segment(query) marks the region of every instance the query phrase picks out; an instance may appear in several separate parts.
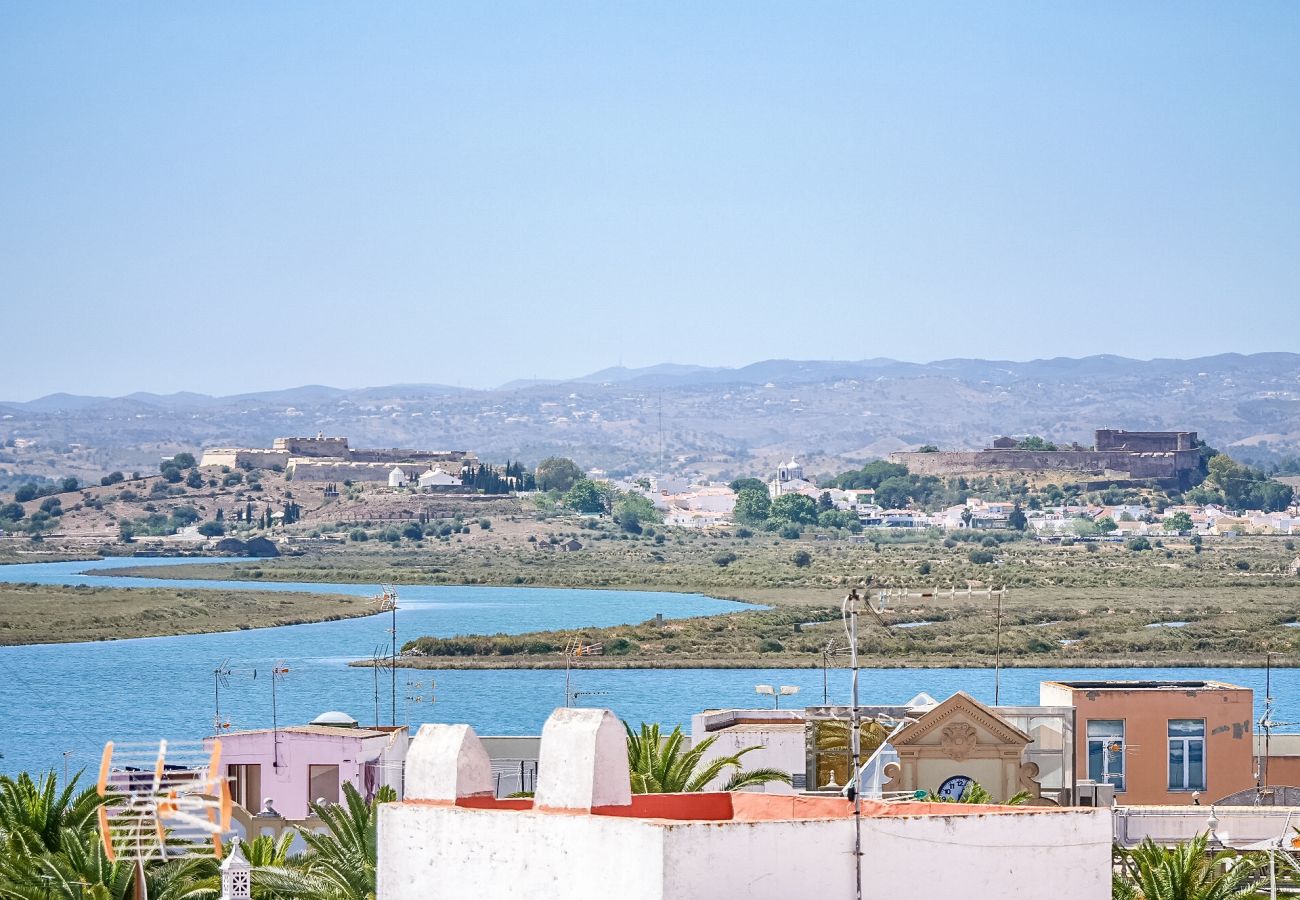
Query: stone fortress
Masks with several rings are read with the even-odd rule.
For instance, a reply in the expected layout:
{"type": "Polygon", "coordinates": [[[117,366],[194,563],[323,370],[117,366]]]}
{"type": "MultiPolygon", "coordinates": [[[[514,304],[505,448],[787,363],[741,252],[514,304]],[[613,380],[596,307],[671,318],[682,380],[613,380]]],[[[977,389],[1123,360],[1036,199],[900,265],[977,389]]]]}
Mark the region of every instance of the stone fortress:
{"type": "Polygon", "coordinates": [[[315,482],[361,481],[366,482],[388,482],[395,466],[429,470],[440,469],[449,476],[458,477],[463,469],[477,467],[479,462],[475,453],[461,450],[439,451],[396,448],[380,449],[352,449],[346,437],[327,437],[320,433],[314,437],[278,437],[270,449],[216,448],[204,450],[200,466],[280,468],[293,480],[315,482]]]}
{"type": "Polygon", "coordinates": [[[1012,471],[1027,473],[1063,472],[1094,480],[1117,482],[1146,480],[1177,481],[1198,468],[1200,459],[1196,432],[1130,431],[1100,428],[1094,432],[1094,446],[1090,449],[1075,444],[1055,450],[1018,450],[1019,440],[1003,436],[994,440],[991,447],[977,451],[895,452],[890,455],[890,462],[904,464],[913,474],[943,476],[981,474],[1012,471]]]}

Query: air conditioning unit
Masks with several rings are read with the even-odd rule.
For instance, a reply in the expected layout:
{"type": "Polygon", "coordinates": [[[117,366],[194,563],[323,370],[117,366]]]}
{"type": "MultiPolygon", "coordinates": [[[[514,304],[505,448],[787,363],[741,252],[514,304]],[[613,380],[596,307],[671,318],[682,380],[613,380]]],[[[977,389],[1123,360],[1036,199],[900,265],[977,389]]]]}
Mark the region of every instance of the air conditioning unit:
{"type": "Polygon", "coordinates": [[[1083,807],[1113,807],[1115,800],[1115,785],[1108,783],[1102,783],[1089,780],[1077,782],[1076,789],[1076,805],[1083,807]]]}

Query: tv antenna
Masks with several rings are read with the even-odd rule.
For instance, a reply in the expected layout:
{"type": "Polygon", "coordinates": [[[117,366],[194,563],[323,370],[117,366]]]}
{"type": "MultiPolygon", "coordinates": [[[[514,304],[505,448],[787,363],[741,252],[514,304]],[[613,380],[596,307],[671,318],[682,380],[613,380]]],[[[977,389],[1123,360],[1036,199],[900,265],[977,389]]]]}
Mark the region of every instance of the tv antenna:
{"type": "Polygon", "coordinates": [[[587,696],[596,696],[609,694],[611,692],[604,690],[589,690],[585,691],[579,690],[570,692],[575,706],[577,705],[580,698],[587,696]]]}
{"type": "Polygon", "coordinates": [[[799,692],[799,686],[784,685],[778,686],[764,684],[755,685],[756,694],[770,696],[774,697],[775,708],[779,709],[780,696],[793,696],[799,692]]]}
{"type": "Polygon", "coordinates": [[[391,725],[396,726],[396,703],[397,695],[396,672],[398,655],[396,614],[398,607],[398,595],[394,586],[385,583],[381,585],[381,591],[371,599],[377,604],[379,613],[387,611],[391,616],[391,623],[388,630],[391,641],[391,683],[390,688],[391,710],[391,725]]]}
{"type": "Polygon", "coordinates": [[[229,680],[233,675],[248,674],[255,680],[257,676],[256,669],[249,670],[247,674],[231,668],[230,659],[226,658],[212,671],[214,694],[214,716],[213,723],[214,733],[219,734],[231,728],[231,722],[222,716],[220,704],[221,689],[229,687],[229,680]]]}
{"type": "Polygon", "coordinates": [[[572,689],[571,672],[574,662],[580,657],[598,655],[603,655],[603,645],[599,643],[585,645],[580,637],[575,637],[567,643],[563,652],[565,657],[566,664],[565,693],[565,707],[572,706],[575,696],[572,689]]]}
{"type": "Polygon", "coordinates": [[[278,723],[277,688],[277,683],[289,673],[289,668],[281,661],[277,661],[273,666],[271,672],[273,735],[273,769],[278,769],[280,765],[278,753],[279,742],[278,723]]]}
{"type": "Polygon", "coordinates": [[[383,644],[376,644],[371,657],[373,684],[373,696],[375,712],[375,725],[377,729],[380,724],[380,703],[379,678],[381,670],[389,665],[389,659],[383,644]]]}
{"type": "Polygon", "coordinates": [[[221,740],[215,739],[208,742],[107,743],[102,754],[96,791],[106,802],[98,808],[98,826],[107,861],[134,862],[137,900],[147,900],[145,868],[150,861],[211,855],[219,860],[223,857],[221,836],[231,830],[232,803],[226,779],[220,776],[221,740]]]}

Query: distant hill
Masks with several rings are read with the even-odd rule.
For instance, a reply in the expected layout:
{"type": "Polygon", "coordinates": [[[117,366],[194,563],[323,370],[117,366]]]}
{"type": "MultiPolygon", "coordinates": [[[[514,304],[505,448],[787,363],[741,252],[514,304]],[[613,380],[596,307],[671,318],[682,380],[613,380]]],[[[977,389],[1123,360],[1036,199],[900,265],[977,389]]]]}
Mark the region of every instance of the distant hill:
{"type": "Polygon", "coordinates": [[[982,448],[995,434],[1039,434],[1052,440],[1089,442],[1096,427],[1189,429],[1240,457],[1259,461],[1300,454],[1300,354],[1268,353],[1180,359],[1135,360],[1111,355],[1021,361],[961,359],[916,363],[880,358],[851,361],[772,359],[734,368],[665,363],[642,368],[614,367],[560,381],[515,381],[487,391],[432,384],[407,384],[352,388],[313,385],[227,396],[138,393],[118,398],[56,394],[30,401],[0,403],[0,437],[36,440],[30,451],[0,453],[0,469],[15,471],[31,466],[58,475],[77,451],[83,470],[150,467],[160,454],[215,445],[265,446],[277,435],[325,433],[347,435],[355,446],[471,448],[490,460],[521,459],[532,464],[552,453],[572,456],[582,464],[619,472],[651,467],[722,474],[765,472],[780,458],[798,454],[813,473],[830,472],[899,449],[928,443],[947,448],[982,448]]]}

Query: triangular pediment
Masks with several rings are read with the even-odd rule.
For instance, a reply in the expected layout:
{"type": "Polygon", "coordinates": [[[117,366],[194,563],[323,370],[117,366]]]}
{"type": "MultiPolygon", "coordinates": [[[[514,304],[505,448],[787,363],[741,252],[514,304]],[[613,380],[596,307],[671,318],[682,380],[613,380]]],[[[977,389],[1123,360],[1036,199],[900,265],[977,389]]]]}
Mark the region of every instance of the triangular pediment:
{"type": "Polygon", "coordinates": [[[907,726],[889,741],[894,747],[933,743],[942,739],[943,729],[958,723],[968,724],[973,730],[978,743],[1011,745],[1023,747],[1031,743],[1032,738],[1021,730],[1008,723],[987,707],[964,692],[958,692],[919,717],[917,721],[907,726]]]}

